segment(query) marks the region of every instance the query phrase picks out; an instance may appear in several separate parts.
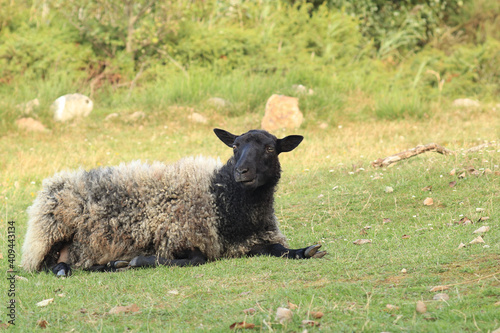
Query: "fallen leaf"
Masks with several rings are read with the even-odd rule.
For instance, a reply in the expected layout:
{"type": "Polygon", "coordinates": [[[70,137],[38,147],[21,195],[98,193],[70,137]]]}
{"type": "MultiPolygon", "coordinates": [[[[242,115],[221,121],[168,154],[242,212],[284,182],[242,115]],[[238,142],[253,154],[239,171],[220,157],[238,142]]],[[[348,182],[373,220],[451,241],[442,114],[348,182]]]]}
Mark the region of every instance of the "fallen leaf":
{"type": "Polygon", "coordinates": [[[276,318],[282,325],[285,321],[286,322],[291,320],[293,315],[292,311],[286,308],[280,307],[278,307],[276,313],[276,318]]]}
{"type": "Polygon", "coordinates": [[[483,226],[479,228],[474,231],[473,234],[482,233],[484,233],[490,230],[490,227],[488,226],[483,226]]]}
{"type": "Polygon", "coordinates": [[[64,293],[61,293],[57,294],[57,296],[63,298],[61,297],[65,297],[65,294],[64,293]]]}
{"type": "Polygon", "coordinates": [[[367,229],[362,228],[364,229],[361,229],[359,233],[360,235],[364,235],[368,234],[366,230],[367,229]]]}
{"type": "Polygon", "coordinates": [[[454,169],[452,169],[449,173],[449,175],[454,176],[456,174],[456,170],[454,169]]]}
{"type": "Polygon", "coordinates": [[[449,187],[453,187],[458,183],[455,181],[453,181],[449,183],[449,187]]]}
{"type": "Polygon", "coordinates": [[[416,308],[416,310],[417,312],[422,314],[427,312],[427,308],[424,302],[422,301],[417,301],[416,308]]]}
{"type": "Polygon", "coordinates": [[[406,272],[407,274],[407,271],[404,267],[401,271],[401,273],[405,274],[406,272]]]}
{"type": "Polygon", "coordinates": [[[289,301],[287,301],[288,307],[290,310],[294,310],[298,308],[298,306],[296,304],[292,303],[289,301]]]}
{"type": "Polygon", "coordinates": [[[175,290],[171,290],[167,292],[167,294],[174,295],[178,295],[179,293],[179,291],[175,290]]]}
{"type": "Polygon", "coordinates": [[[372,240],[370,239],[358,239],[354,241],[353,244],[358,245],[360,245],[372,243],[372,240]]]}
{"type": "Polygon", "coordinates": [[[458,249],[460,249],[466,246],[464,243],[460,243],[458,247],[458,249]]]}
{"type": "Polygon", "coordinates": [[[393,221],[389,218],[383,218],[383,224],[386,224],[391,222],[393,221]]]}
{"type": "Polygon", "coordinates": [[[255,324],[245,322],[241,322],[237,323],[235,321],[229,328],[233,330],[240,329],[251,329],[255,328],[255,324]]]}
{"type": "Polygon", "coordinates": [[[1,252],[0,255],[0,260],[3,259],[3,256],[1,252]]]}
{"type": "Polygon", "coordinates": [[[389,311],[392,311],[399,310],[399,307],[391,304],[387,304],[386,307],[389,311]]]}
{"type": "Polygon", "coordinates": [[[43,329],[47,328],[48,324],[49,323],[45,320],[41,319],[37,321],[37,325],[41,328],[43,329]]]}
{"type": "Polygon", "coordinates": [[[428,198],[425,199],[423,203],[426,207],[427,206],[433,205],[433,199],[428,197],[428,198]]]}
{"type": "Polygon", "coordinates": [[[240,296],[245,296],[250,294],[252,292],[249,291],[245,291],[247,292],[243,292],[238,295],[240,296]]]}
{"type": "Polygon", "coordinates": [[[431,191],[432,190],[432,186],[430,185],[428,186],[427,186],[423,188],[422,187],[422,191],[431,191]]]}
{"type": "Polygon", "coordinates": [[[48,305],[54,301],[54,298],[50,298],[52,299],[46,299],[41,301],[37,303],[36,302],[36,306],[43,307],[48,305]]]}
{"type": "Polygon", "coordinates": [[[15,280],[26,281],[27,281],[29,280],[25,277],[20,276],[16,275],[15,276],[15,280]]]}
{"type": "Polygon", "coordinates": [[[252,308],[247,308],[249,309],[245,309],[242,311],[246,314],[252,315],[256,313],[256,309],[252,308]]]}
{"type": "Polygon", "coordinates": [[[319,311],[313,311],[309,312],[309,314],[312,318],[317,319],[319,319],[323,317],[324,316],[323,312],[319,311]]]}
{"type": "Polygon", "coordinates": [[[482,237],[480,236],[478,236],[478,237],[474,239],[470,242],[468,243],[470,244],[474,244],[485,243],[482,237]]]}
{"type": "Polygon", "coordinates": [[[485,175],[486,174],[492,174],[493,173],[491,169],[487,168],[484,170],[485,175]]]}
{"type": "Polygon", "coordinates": [[[500,327],[491,332],[492,333],[500,333],[500,327]]]}
{"type": "Polygon", "coordinates": [[[449,286],[443,285],[439,285],[441,286],[436,286],[430,289],[430,292],[442,291],[450,289],[449,288],[449,286]]]}
{"type": "Polygon", "coordinates": [[[457,222],[454,223],[458,224],[461,224],[466,225],[474,223],[467,217],[463,217],[462,219],[457,222]]]}
{"type": "Polygon", "coordinates": [[[409,235],[406,235],[406,234],[402,236],[402,239],[408,239],[412,236],[409,235]]]}
{"type": "Polygon", "coordinates": [[[384,191],[386,192],[384,193],[391,193],[395,190],[391,187],[389,186],[386,186],[384,191]]]}
{"type": "Polygon", "coordinates": [[[450,299],[448,298],[450,298],[448,294],[444,293],[439,293],[434,295],[433,300],[437,300],[437,301],[441,300],[446,301],[450,299]]]}
{"type": "Polygon", "coordinates": [[[465,172],[461,173],[458,177],[460,179],[462,179],[466,177],[466,173],[465,172]]]}
{"type": "Polygon", "coordinates": [[[317,327],[321,325],[319,323],[312,320],[302,320],[302,325],[304,326],[308,326],[317,327]]]}
{"type": "Polygon", "coordinates": [[[500,301],[496,301],[498,302],[494,303],[494,306],[500,306],[500,301]]]}
{"type": "Polygon", "coordinates": [[[127,306],[117,306],[113,308],[109,311],[109,314],[130,313],[128,312],[138,312],[139,310],[139,308],[135,303],[127,306]]]}
{"type": "Polygon", "coordinates": [[[476,222],[482,222],[487,220],[490,218],[487,216],[486,216],[479,218],[480,219],[476,222]]]}

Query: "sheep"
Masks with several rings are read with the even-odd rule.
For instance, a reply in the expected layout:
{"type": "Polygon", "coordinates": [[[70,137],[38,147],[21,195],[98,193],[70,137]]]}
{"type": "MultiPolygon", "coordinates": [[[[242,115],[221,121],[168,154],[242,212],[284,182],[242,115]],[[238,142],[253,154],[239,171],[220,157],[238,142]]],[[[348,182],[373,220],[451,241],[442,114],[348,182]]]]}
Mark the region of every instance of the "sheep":
{"type": "Polygon", "coordinates": [[[281,175],[278,154],[295,149],[303,140],[303,136],[293,135],[280,139],[263,130],[253,130],[238,136],[221,129],[214,129],[215,134],[225,144],[233,149],[233,155],[224,165],[218,160],[201,157],[188,157],[170,165],[157,162],[148,164],[137,161],[117,166],[58,173],[43,182],[43,188],[28,211],[29,219],[23,249],[21,266],[28,271],[50,270],[58,276],[69,276],[72,272],[71,267],[94,271],[114,271],[122,267],[195,266],[221,258],[263,255],[298,259],[321,258],[327,253],[319,250],[321,244],[299,249],[289,249],[285,236],[281,233],[274,211],[274,194],[281,175]]]}

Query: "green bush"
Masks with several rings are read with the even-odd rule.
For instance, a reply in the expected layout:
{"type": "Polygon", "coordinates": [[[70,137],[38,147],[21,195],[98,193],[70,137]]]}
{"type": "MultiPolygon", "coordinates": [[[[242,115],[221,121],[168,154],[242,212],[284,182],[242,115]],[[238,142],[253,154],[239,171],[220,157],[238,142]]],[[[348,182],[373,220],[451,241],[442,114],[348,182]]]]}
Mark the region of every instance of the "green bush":
{"type": "Polygon", "coordinates": [[[78,33],[71,29],[63,29],[55,22],[39,25],[28,22],[18,25],[15,30],[5,29],[0,33],[0,76],[9,82],[21,78],[27,81],[38,79],[47,79],[52,75],[59,72],[70,73],[76,80],[86,78],[88,67],[95,61],[95,57],[90,47],[79,40],[78,33]]]}

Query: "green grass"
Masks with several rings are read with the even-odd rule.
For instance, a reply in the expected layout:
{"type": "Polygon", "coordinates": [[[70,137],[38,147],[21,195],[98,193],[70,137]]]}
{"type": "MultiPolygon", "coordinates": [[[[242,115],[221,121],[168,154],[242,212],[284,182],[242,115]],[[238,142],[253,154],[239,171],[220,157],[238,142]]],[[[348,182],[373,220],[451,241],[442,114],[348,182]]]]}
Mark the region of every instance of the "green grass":
{"type": "MultiPolygon", "coordinates": [[[[347,122],[321,130],[312,121],[296,132],[307,137],[297,150],[281,156],[284,172],[276,198],[276,214],[293,248],[321,242],[328,254],[324,259],[300,261],[264,257],[223,260],[192,268],[159,268],[110,273],[90,273],[76,270],[71,278],[58,279],[46,273],[30,274],[19,270],[18,275],[28,280],[16,280],[16,332],[37,332],[37,321],[46,319],[50,332],[170,331],[174,332],[200,330],[227,331],[232,323],[244,321],[255,324],[255,331],[303,331],[302,320],[309,319],[308,311],[323,311],[318,327],[305,327],[310,331],[420,331],[487,332],[499,328],[500,275],[500,213],[500,154],[498,145],[477,153],[444,157],[433,152],[421,155],[384,169],[372,169],[369,162],[418,145],[435,141],[455,151],[498,139],[500,123],[492,110],[442,110],[426,119],[364,122],[347,122]],[[485,243],[457,249],[461,241],[466,244],[477,236],[471,233],[484,224],[492,228],[484,236],[485,243]],[[289,307],[288,302],[298,305],[290,322],[280,324],[275,315],[277,307],[289,307]],[[451,284],[448,301],[434,301],[431,287],[451,284]],[[108,314],[113,307],[135,304],[140,308],[136,313],[108,314]],[[489,169],[493,172],[475,176],[466,171],[466,177],[460,180],[457,175],[473,167],[477,170],[489,169]],[[485,215],[490,219],[465,226],[456,224],[464,215],[475,221],[485,215]],[[420,299],[427,305],[427,313],[416,313],[416,304],[420,299]],[[35,303],[54,297],[54,302],[45,307],[37,307],[35,303]],[[371,239],[372,243],[359,246],[352,242],[361,238],[371,239]],[[423,199],[432,197],[435,205],[423,206],[423,199]],[[255,308],[256,314],[246,316],[243,309],[255,308]],[[387,185],[395,190],[391,193],[384,192],[387,185]],[[457,181],[456,187],[448,187],[450,181],[457,181]],[[398,307],[389,311],[387,303],[398,307]],[[430,184],[432,191],[421,191],[430,184]]],[[[210,131],[216,125],[237,133],[259,126],[259,115],[226,118],[211,112],[208,126],[191,124],[185,120],[186,114],[151,111],[150,116],[137,124],[121,121],[104,122],[106,109],[96,112],[78,124],[51,124],[51,132],[36,135],[12,130],[0,139],[0,164],[0,232],[2,239],[7,239],[7,221],[16,221],[17,264],[26,228],[26,210],[41,187],[42,180],[58,170],[113,165],[132,159],[174,161],[182,156],[202,154],[227,159],[231,152],[210,131]]],[[[0,266],[3,272],[7,271],[7,247],[2,244],[0,266]]],[[[4,286],[0,297],[3,305],[9,299],[4,286]]],[[[9,321],[2,311],[1,323],[9,321]]],[[[283,136],[293,131],[276,133],[283,136]]]]}

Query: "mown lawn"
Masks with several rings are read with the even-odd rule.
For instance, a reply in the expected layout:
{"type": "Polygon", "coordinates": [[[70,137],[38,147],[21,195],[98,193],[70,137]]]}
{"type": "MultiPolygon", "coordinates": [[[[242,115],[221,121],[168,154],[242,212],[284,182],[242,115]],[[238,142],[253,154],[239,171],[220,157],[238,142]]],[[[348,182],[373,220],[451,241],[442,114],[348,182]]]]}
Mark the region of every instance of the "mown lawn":
{"type": "MultiPolygon", "coordinates": [[[[312,122],[296,132],[307,137],[298,149],[282,156],[283,176],[276,197],[276,213],[293,248],[321,242],[328,255],[322,259],[302,261],[263,257],[222,260],[197,267],[132,270],[116,273],[90,273],[76,270],[71,278],[58,279],[46,273],[30,274],[20,270],[15,284],[16,318],[14,330],[21,332],[41,331],[44,325],[50,332],[81,332],[228,331],[233,323],[245,322],[256,325],[252,331],[314,332],[318,331],[419,332],[491,332],[500,327],[500,148],[497,144],[500,131],[499,111],[449,110],[427,119],[346,123],[321,129],[312,122]],[[452,156],[427,153],[382,169],[371,168],[370,161],[430,142],[436,142],[459,153],[452,156]],[[491,228],[483,235],[484,243],[468,245],[477,235],[472,233],[483,225],[491,228]],[[280,322],[276,315],[278,307],[292,309],[291,321],[280,322]],[[496,142],[476,153],[465,153],[461,150],[492,141],[496,142]],[[131,312],[109,314],[114,307],[136,305],[131,312]],[[425,303],[426,311],[416,312],[417,301],[425,303]],[[356,239],[369,239],[371,243],[355,246],[356,239]],[[46,299],[54,300],[43,308],[35,304],[46,299]],[[446,286],[446,291],[430,291],[435,286],[446,286]],[[444,293],[446,300],[433,300],[438,293],[444,293]],[[426,198],[433,198],[433,205],[422,204],[426,198]],[[465,216],[474,223],[459,223],[465,216]],[[314,318],[313,312],[322,312],[322,318],[314,318]],[[459,249],[460,242],[468,246],[459,249]]],[[[117,121],[104,122],[104,110],[79,123],[67,125],[54,125],[49,133],[33,134],[11,131],[0,139],[1,162],[0,189],[0,232],[4,241],[8,238],[7,221],[15,221],[17,265],[26,227],[26,210],[41,187],[42,180],[60,169],[89,168],[138,159],[171,162],[183,156],[202,154],[227,159],[232,152],[213,135],[212,127],[220,127],[238,133],[260,126],[258,116],[248,116],[226,119],[213,116],[208,125],[188,124],[181,114],[174,119],[148,118],[137,123],[117,121]]],[[[2,240],[0,267],[4,273],[8,268],[8,248],[2,240]]],[[[6,305],[8,284],[2,283],[2,304],[6,305]]],[[[9,319],[3,306],[0,327],[4,328],[9,319]]],[[[275,133],[282,137],[290,132],[275,133]]]]}

